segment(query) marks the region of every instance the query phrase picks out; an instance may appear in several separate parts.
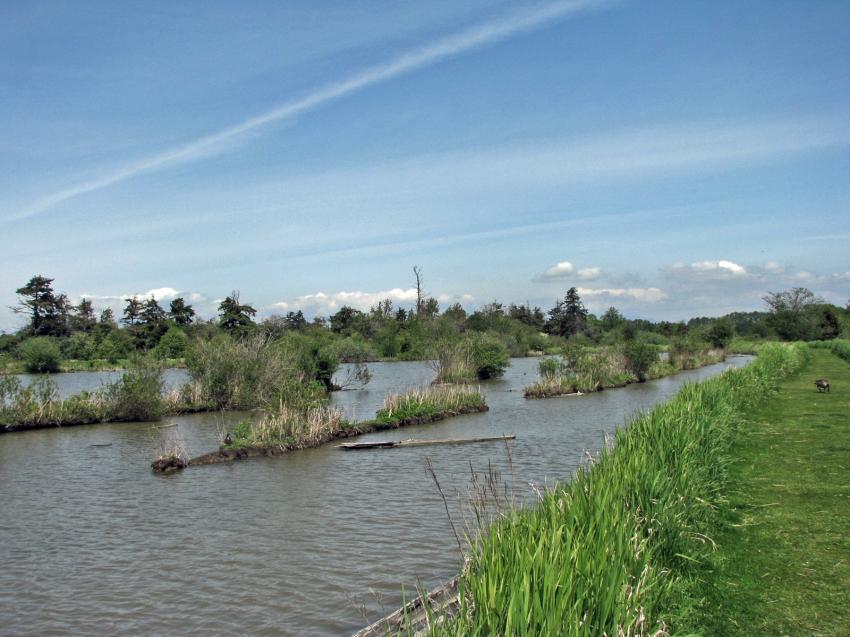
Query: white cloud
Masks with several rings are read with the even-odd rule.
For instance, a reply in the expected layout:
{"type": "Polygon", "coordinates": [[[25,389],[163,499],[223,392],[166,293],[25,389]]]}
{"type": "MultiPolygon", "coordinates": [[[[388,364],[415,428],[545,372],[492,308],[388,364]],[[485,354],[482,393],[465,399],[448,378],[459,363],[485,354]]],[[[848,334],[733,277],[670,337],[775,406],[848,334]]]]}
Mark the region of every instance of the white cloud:
{"type": "Polygon", "coordinates": [[[763,268],[765,272],[773,274],[780,274],[785,271],[785,267],[781,264],[775,261],[769,261],[765,263],[763,268]]]}
{"type": "MultiPolygon", "coordinates": [[[[299,309],[317,314],[325,314],[337,312],[342,306],[348,306],[365,312],[385,299],[389,299],[395,304],[401,306],[413,306],[416,301],[416,288],[394,288],[386,290],[372,292],[364,291],[341,291],[331,294],[320,292],[300,296],[293,300],[274,303],[273,307],[284,309],[299,309]]],[[[444,304],[456,301],[469,302],[475,300],[471,294],[453,295],[442,293],[434,296],[438,301],[444,304]]]]}
{"type": "Polygon", "coordinates": [[[636,301],[650,303],[655,303],[667,298],[667,294],[662,290],[656,287],[640,288],[636,287],[628,288],[584,288],[580,287],[576,289],[580,296],[592,298],[601,297],[624,298],[632,299],[636,301]]]}
{"type": "Polygon", "coordinates": [[[589,267],[578,270],[577,274],[579,279],[589,281],[597,279],[601,277],[602,273],[601,269],[598,267],[589,267]]]}
{"type": "MultiPolygon", "coordinates": [[[[80,298],[86,298],[95,301],[122,301],[129,298],[136,297],[142,299],[146,299],[152,297],[159,301],[168,300],[172,300],[183,294],[181,291],[170,287],[153,288],[145,292],[137,292],[115,295],[96,295],[85,293],[80,294],[80,298]]],[[[198,293],[187,293],[189,299],[196,302],[203,301],[204,297],[198,293]]]]}
{"type": "Polygon", "coordinates": [[[846,271],[848,272],[840,273],[835,273],[833,274],[833,278],[846,280],[850,280],[850,271],[846,271]]]}
{"type": "Polygon", "coordinates": [[[729,260],[707,260],[691,263],[692,264],[677,263],[667,269],[667,271],[676,276],[684,278],[717,279],[724,280],[749,277],[748,271],[742,266],[729,260]]]}
{"type": "Polygon", "coordinates": [[[574,273],[574,265],[568,261],[563,261],[555,264],[544,271],[540,278],[545,279],[553,279],[564,278],[574,273]]]}

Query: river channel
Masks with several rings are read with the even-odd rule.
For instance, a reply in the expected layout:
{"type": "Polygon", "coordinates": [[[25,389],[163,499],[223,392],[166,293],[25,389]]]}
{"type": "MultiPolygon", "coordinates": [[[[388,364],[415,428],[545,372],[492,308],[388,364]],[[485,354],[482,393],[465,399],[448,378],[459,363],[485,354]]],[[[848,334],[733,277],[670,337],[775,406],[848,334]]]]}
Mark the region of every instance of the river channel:
{"type": "MultiPolygon", "coordinates": [[[[12,635],[213,634],[346,636],[400,605],[403,588],[431,587],[457,574],[460,556],[443,503],[424,465],[428,456],[454,510],[469,485],[470,467],[484,473],[489,466],[515,478],[518,491],[568,478],[585,457],[632,414],[672,397],[684,382],[706,378],[750,359],[736,356],[725,363],[655,381],[589,395],[530,401],[523,398],[522,388],[536,378],[537,359],[514,359],[504,378],[482,384],[491,411],[364,437],[360,439],[455,438],[517,434],[510,446],[513,469],[510,473],[504,442],[343,452],[330,445],[279,457],[200,467],[169,475],[152,474],[149,465],[165,437],[179,437],[193,456],[216,448],[218,434],[241,415],[199,414],[165,419],[177,427],[157,428],[151,423],[104,424],[0,435],[0,633],[12,635]]],[[[359,420],[371,417],[387,393],[428,383],[434,374],[425,363],[370,363],[373,378],[366,389],[334,393],[331,401],[359,420]]],[[[56,376],[62,393],[97,388],[109,375],[79,373],[56,376]]],[[[169,382],[179,383],[184,372],[172,371],[169,382]]]]}

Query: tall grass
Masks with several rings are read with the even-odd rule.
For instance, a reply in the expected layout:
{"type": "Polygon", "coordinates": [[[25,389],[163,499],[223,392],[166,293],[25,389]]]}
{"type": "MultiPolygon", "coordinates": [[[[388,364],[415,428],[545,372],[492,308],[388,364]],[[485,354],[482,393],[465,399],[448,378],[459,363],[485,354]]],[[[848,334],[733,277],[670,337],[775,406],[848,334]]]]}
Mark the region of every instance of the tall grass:
{"type": "Polygon", "coordinates": [[[294,408],[282,404],[276,410],[265,413],[258,421],[243,420],[235,427],[230,446],[234,448],[257,446],[264,447],[280,445],[309,447],[331,439],[344,427],[341,410],[335,408],[325,407],[294,408]]]}
{"type": "Polygon", "coordinates": [[[472,543],[472,554],[460,579],[461,609],[454,618],[432,629],[434,635],[555,635],[590,637],[624,635],[663,635],[674,604],[697,563],[712,549],[709,534],[723,498],[729,445],[738,426],[738,411],[770,395],[779,380],[803,365],[808,350],[799,346],[772,345],[763,347],[756,362],[698,384],[687,384],[673,400],[631,420],[591,464],[577,471],[573,480],[545,494],[537,506],[511,510],[472,543]]]}
{"type": "Polygon", "coordinates": [[[41,377],[25,387],[17,377],[0,377],[0,424],[8,430],[23,428],[82,424],[103,422],[156,420],[165,412],[165,403],[162,397],[162,367],[151,361],[139,359],[131,361],[129,368],[118,381],[96,392],[83,392],[64,399],[60,397],[56,383],[48,377],[41,377]]]}
{"type": "Polygon", "coordinates": [[[822,341],[816,341],[808,343],[812,347],[826,349],[848,362],[850,362],[850,340],[844,339],[834,339],[836,340],[822,341]]]}
{"type": "Polygon", "coordinates": [[[478,387],[464,386],[432,386],[415,389],[404,393],[392,394],[387,396],[382,407],[376,414],[375,420],[379,423],[401,422],[408,419],[427,418],[439,415],[450,415],[482,410],[486,407],[485,398],[478,387]]]}

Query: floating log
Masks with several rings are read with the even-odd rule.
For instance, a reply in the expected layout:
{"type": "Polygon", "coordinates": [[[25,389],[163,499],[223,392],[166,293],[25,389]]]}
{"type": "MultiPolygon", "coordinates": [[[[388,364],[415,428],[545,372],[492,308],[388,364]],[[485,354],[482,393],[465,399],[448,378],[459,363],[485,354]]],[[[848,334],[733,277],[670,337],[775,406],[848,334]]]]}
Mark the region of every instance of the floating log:
{"type": "Polygon", "coordinates": [[[506,435],[502,436],[477,438],[456,439],[420,440],[412,439],[393,441],[384,441],[349,443],[337,444],[337,448],[348,450],[407,447],[431,445],[445,445],[484,442],[510,440],[515,439],[516,435],[506,435]]]}
{"type": "Polygon", "coordinates": [[[152,428],[159,429],[163,429],[168,428],[177,427],[179,423],[169,423],[171,424],[159,425],[154,425],[154,427],[152,428]]]}
{"type": "Polygon", "coordinates": [[[96,444],[91,444],[90,447],[108,447],[112,446],[113,443],[94,443],[96,444]]]}
{"type": "Polygon", "coordinates": [[[458,584],[457,577],[453,580],[423,596],[418,597],[400,609],[356,633],[351,637],[382,637],[403,635],[407,636],[413,634],[414,636],[427,635],[431,619],[440,622],[456,613],[459,607],[458,584]]]}

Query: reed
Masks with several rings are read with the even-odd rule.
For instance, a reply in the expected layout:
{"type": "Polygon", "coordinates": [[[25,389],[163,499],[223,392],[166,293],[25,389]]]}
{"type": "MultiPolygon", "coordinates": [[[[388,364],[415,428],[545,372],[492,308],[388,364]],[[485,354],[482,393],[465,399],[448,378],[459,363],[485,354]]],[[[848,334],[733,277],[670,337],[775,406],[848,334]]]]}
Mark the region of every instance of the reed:
{"type": "Polygon", "coordinates": [[[485,398],[478,387],[463,385],[450,385],[446,386],[434,386],[417,388],[407,392],[391,394],[386,397],[383,406],[376,414],[376,423],[396,423],[411,419],[431,417],[439,415],[450,415],[483,410],[486,406],[485,398]]]}
{"type": "Polygon", "coordinates": [[[536,506],[510,509],[471,543],[469,560],[460,579],[461,607],[457,615],[432,628],[433,635],[554,635],[592,637],[603,635],[665,635],[671,609],[695,568],[713,548],[708,535],[715,524],[718,508],[723,502],[729,446],[738,425],[740,411],[770,395],[778,381],[803,365],[808,349],[798,346],[765,345],[756,361],[743,369],[731,370],[703,383],[686,385],[673,400],[631,420],[590,464],[577,471],[572,481],[545,493],[536,506]]]}
{"type": "Polygon", "coordinates": [[[276,410],[264,413],[258,420],[243,420],[234,428],[231,444],[225,446],[231,448],[260,447],[283,445],[293,447],[310,447],[333,438],[346,424],[339,409],[326,407],[295,408],[282,404],[276,410]]]}

